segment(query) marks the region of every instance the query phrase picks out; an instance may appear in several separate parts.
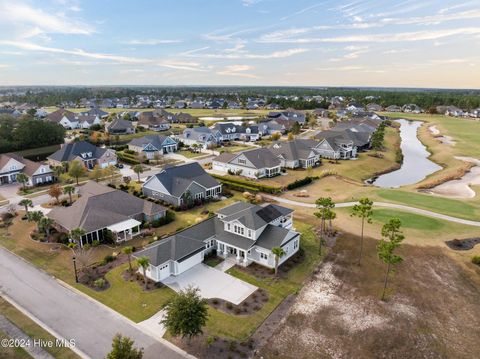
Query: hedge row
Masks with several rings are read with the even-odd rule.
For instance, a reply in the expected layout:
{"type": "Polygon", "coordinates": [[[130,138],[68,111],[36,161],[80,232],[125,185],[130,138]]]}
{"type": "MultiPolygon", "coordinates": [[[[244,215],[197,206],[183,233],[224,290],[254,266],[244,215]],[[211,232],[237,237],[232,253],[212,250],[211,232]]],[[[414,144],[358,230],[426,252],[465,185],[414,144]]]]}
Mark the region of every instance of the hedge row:
{"type": "Polygon", "coordinates": [[[131,164],[138,164],[140,163],[136,156],[135,156],[118,151],[117,154],[116,152],[118,158],[124,162],[131,164]]]}
{"type": "Polygon", "coordinates": [[[224,184],[228,185],[229,188],[237,190],[245,190],[258,192],[258,191],[275,194],[276,193],[280,193],[283,189],[279,186],[273,186],[264,184],[257,182],[249,181],[245,179],[237,178],[222,176],[214,174],[210,174],[215,178],[224,184]],[[235,186],[241,189],[232,188],[232,186],[235,186]]]}
{"type": "Polygon", "coordinates": [[[297,189],[295,188],[301,187],[307,185],[311,183],[315,180],[319,179],[319,177],[317,176],[308,176],[304,178],[296,180],[293,182],[287,185],[287,189],[290,190],[297,189]]]}

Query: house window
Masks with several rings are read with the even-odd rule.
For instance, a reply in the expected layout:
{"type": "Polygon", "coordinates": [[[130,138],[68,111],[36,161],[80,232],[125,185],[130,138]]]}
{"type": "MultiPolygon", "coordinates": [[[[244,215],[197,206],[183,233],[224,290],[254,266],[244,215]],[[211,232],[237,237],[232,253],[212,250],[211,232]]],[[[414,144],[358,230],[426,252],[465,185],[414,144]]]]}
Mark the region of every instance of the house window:
{"type": "Polygon", "coordinates": [[[227,223],[227,230],[230,231],[231,229],[231,224],[229,223],[227,223]]]}
{"type": "Polygon", "coordinates": [[[248,233],[248,237],[251,237],[252,236],[251,231],[249,228],[248,233]]]}
{"type": "Polygon", "coordinates": [[[298,247],[298,240],[294,241],[294,249],[297,249],[298,247]]]}
{"type": "Polygon", "coordinates": [[[241,164],[246,165],[246,160],[244,159],[238,159],[238,163],[241,164]]]}
{"type": "Polygon", "coordinates": [[[238,234],[243,236],[244,234],[244,228],[239,226],[236,226],[235,224],[234,228],[234,232],[238,234]]]}
{"type": "Polygon", "coordinates": [[[264,253],[260,253],[260,258],[264,260],[267,260],[268,259],[268,255],[264,253]]]}

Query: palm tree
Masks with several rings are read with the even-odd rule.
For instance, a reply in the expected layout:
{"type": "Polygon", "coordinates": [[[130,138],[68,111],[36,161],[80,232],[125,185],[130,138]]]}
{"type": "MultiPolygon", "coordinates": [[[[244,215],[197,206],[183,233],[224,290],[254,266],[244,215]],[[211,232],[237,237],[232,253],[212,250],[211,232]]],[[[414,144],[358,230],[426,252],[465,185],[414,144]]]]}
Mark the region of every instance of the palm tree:
{"type": "Polygon", "coordinates": [[[25,193],[26,187],[26,182],[27,184],[29,179],[27,175],[23,173],[18,173],[16,177],[17,182],[21,183],[22,184],[22,188],[25,193]]]}
{"type": "Polygon", "coordinates": [[[17,204],[24,207],[25,209],[25,210],[27,217],[29,212],[28,209],[29,207],[33,207],[33,203],[30,199],[24,198],[17,204]]]}
{"type": "Polygon", "coordinates": [[[146,271],[150,263],[150,262],[149,258],[144,256],[137,259],[137,262],[140,267],[142,267],[143,274],[144,278],[144,287],[146,291],[147,289],[147,280],[146,271]]]}
{"type": "Polygon", "coordinates": [[[84,234],[85,236],[85,231],[83,229],[79,228],[75,228],[70,231],[70,236],[72,240],[74,240],[77,245],[80,245],[80,243],[83,247],[83,243],[81,243],[81,238],[84,234]]]}
{"type": "Polygon", "coordinates": [[[359,200],[359,204],[353,205],[351,216],[353,216],[361,218],[361,237],[359,257],[358,261],[358,265],[361,265],[362,254],[363,250],[364,231],[364,227],[365,219],[368,223],[372,223],[372,217],[373,213],[372,209],[373,203],[369,198],[363,198],[359,200]]]}
{"type": "Polygon", "coordinates": [[[69,200],[71,206],[72,202],[72,195],[75,191],[75,187],[70,185],[63,187],[63,193],[69,195],[69,200]]]}
{"type": "Polygon", "coordinates": [[[54,220],[50,218],[46,217],[42,217],[39,222],[40,227],[42,227],[45,232],[48,238],[49,235],[50,237],[50,229],[52,226],[54,222],[54,220]]]}
{"type": "Polygon", "coordinates": [[[143,166],[142,168],[141,164],[138,164],[133,167],[133,171],[137,174],[138,180],[139,183],[140,181],[140,174],[143,173],[143,166]]]}
{"type": "Polygon", "coordinates": [[[37,226],[37,231],[40,232],[40,222],[44,215],[43,214],[41,211],[33,211],[28,213],[28,221],[33,222],[35,222],[37,226]]]}
{"type": "Polygon", "coordinates": [[[131,262],[131,255],[133,252],[133,247],[129,246],[127,246],[122,249],[122,252],[127,255],[128,259],[130,273],[131,272],[132,274],[133,270],[131,262]]]}
{"type": "Polygon", "coordinates": [[[275,247],[271,250],[275,257],[275,276],[277,276],[278,272],[278,267],[279,259],[285,255],[287,253],[280,247],[275,247]]]}

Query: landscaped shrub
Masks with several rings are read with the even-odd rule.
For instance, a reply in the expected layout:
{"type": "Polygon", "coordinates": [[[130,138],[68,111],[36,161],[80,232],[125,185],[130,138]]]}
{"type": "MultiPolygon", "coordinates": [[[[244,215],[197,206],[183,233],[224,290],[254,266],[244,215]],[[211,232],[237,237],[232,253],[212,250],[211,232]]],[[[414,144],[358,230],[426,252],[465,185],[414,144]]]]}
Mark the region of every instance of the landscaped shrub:
{"type": "Polygon", "coordinates": [[[158,219],[152,221],[151,223],[152,227],[157,228],[161,226],[165,225],[172,222],[175,218],[175,214],[173,211],[167,210],[165,216],[158,219]]]}
{"type": "Polygon", "coordinates": [[[103,264],[106,264],[114,261],[115,259],[115,257],[114,256],[109,254],[110,255],[106,255],[103,260],[103,264]]]}
{"type": "Polygon", "coordinates": [[[472,263],[477,265],[480,266],[480,256],[476,256],[472,257],[472,263]]]}
{"type": "Polygon", "coordinates": [[[295,182],[290,183],[287,185],[287,189],[290,190],[307,185],[311,183],[315,180],[319,179],[319,177],[317,176],[308,176],[304,178],[293,181],[295,182]]]}
{"type": "Polygon", "coordinates": [[[272,194],[281,192],[282,188],[279,186],[274,186],[252,181],[246,179],[230,177],[231,176],[223,176],[212,174],[210,175],[223,183],[222,184],[232,190],[243,191],[258,192],[260,191],[268,193],[272,193],[272,194]]]}
{"type": "Polygon", "coordinates": [[[94,285],[95,287],[100,289],[105,287],[106,282],[105,279],[101,278],[99,278],[94,281],[94,285]]]}

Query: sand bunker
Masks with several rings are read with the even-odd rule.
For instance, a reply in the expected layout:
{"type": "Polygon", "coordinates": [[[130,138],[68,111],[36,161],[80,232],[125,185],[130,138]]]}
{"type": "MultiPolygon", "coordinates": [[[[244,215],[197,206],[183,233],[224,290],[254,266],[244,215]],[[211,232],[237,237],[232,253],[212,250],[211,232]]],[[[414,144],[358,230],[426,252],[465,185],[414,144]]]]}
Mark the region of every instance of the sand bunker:
{"type": "Polygon", "coordinates": [[[457,143],[456,142],[451,136],[442,135],[441,137],[440,132],[437,127],[433,125],[428,127],[429,130],[432,134],[437,139],[442,143],[448,145],[453,146],[457,143]]]}
{"type": "Polygon", "coordinates": [[[457,159],[475,164],[475,166],[460,179],[448,181],[433,188],[429,190],[430,193],[447,197],[454,198],[472,198],[476,196],[475,191],[469,186],[476,185],[480,185],[480,161],[474,158],[466,157],[454,157],[457,159]]]}

